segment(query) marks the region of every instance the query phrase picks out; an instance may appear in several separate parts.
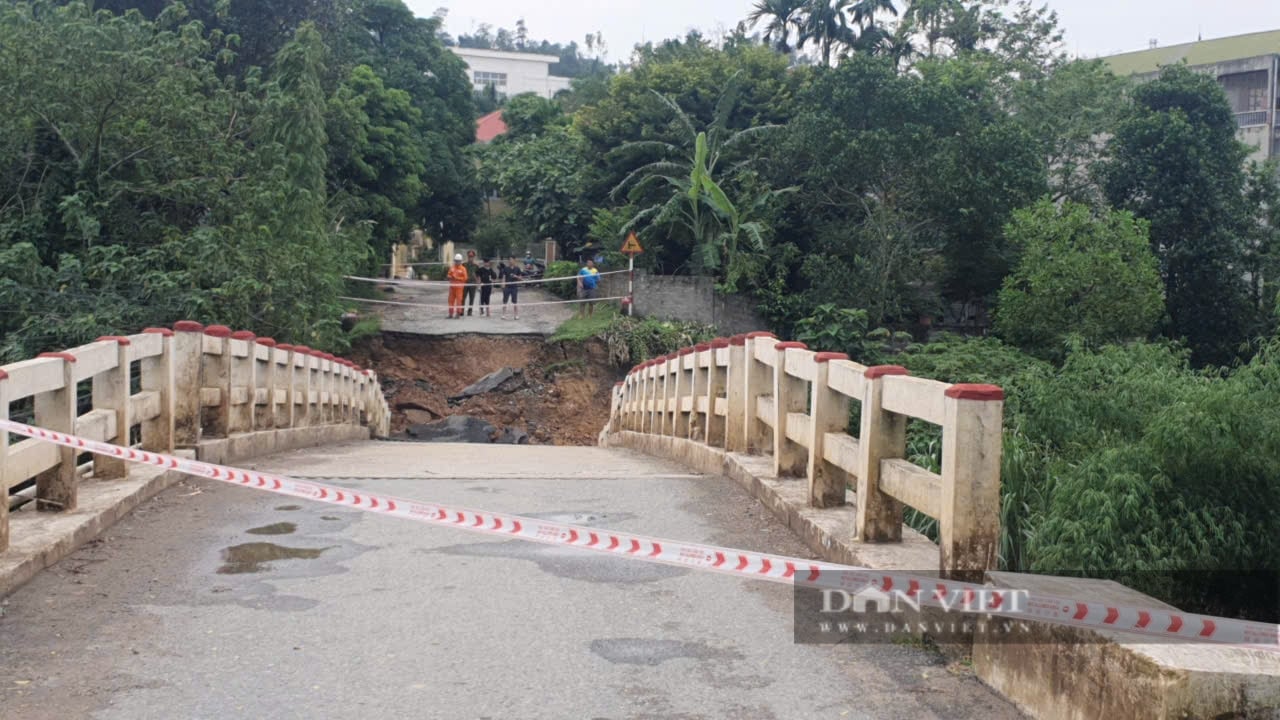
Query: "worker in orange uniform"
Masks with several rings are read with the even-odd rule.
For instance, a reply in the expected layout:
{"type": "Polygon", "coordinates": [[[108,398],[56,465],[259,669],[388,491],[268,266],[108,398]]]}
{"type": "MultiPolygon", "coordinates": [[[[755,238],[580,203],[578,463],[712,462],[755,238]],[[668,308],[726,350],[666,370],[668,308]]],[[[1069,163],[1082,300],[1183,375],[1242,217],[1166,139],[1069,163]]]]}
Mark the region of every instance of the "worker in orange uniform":
{"type": "Polygon", "coordinates": [[[449,309],[448,319],[459,318],[463,317],[463,298],[464,288],[468,280],[469,274],[467,268],[463,266],[463,258],[462,254],[457,254],[447,276],[450,282],[448,303],[449,309]]]}

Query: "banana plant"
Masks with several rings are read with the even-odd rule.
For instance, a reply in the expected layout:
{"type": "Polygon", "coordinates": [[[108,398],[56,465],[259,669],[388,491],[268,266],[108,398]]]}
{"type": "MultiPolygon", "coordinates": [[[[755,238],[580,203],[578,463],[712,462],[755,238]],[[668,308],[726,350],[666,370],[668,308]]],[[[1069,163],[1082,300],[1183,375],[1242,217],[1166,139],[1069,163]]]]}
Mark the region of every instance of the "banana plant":
{"type": "MultiPolygon", "coordinates": [[[[775,196],[794,189],[743,194],[734,203],[716,176],[722,156],[743,146],[747,141],[766,137],[777,130],[779,126],[762,126],[731,132],[725,127],[736,96],[736,80],[731,80],[715,109],[715,119],[706,130],[698,130],[693,120],[678,104],[659,94],[654,94],[672,110],[680,127],[688,133],[692,147],[657,141],[643,141],[624,144],[617,152],[655,151],[667,158],[649,163],[631,172],[613,191],[614,198],[625,194],[634,202],[648,196],[651,190],[665,187],[668,194],[663,201],[641,210],[623,227],[622,232],[645,227],[658,229],[680,227],[687,230],[693,242],[695,269],[722,277],[742,248],[743,238],[757,252],[764,250],[766,230],[762,222],[745,219],[761,214],[775,196]],[[684,155],[685,161],[671,159],[684,155]]],[[[744,161],[733,169],[740,170],[750,164],[744,161]]]]}

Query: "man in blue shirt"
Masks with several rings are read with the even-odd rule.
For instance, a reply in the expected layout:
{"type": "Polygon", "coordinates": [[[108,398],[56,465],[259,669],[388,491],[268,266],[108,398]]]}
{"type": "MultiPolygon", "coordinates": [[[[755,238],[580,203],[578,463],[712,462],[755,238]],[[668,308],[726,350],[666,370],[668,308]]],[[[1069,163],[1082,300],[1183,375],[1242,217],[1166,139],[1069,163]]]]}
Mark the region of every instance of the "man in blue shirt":
{"type": "Polygon", "coordinates": [[[597,297],[599,277],[598,271],[593,260],[588,260],[585,266],[580,269],[577,278],[578,297],[582,302],[578,313],[579,317],[594,315],[594,301],[597,297]]]}

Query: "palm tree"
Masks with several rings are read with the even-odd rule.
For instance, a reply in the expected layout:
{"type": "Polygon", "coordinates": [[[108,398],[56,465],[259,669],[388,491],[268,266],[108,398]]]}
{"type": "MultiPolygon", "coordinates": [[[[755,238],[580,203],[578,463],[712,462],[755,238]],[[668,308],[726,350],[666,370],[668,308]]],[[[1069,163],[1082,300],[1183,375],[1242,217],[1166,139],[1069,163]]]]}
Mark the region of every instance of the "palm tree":
{"type": "Polygon", "coordinates": [[[903,15],[903,22],[910,32],[920,32],[924,34],[928,50],[928,56],[932,57],[935,53],[937,43],[944,38],[948,27],[957,14],[964,12],[964,8],[960,0],[911,0],[903,15]]]}
{"type": "MultiPolygon", "coordinates": [[[[615,152],[657,152],[664,158],[647,164],[633,171],[612,190],[612,197],[625,195],[633,202],[649,197],[652,190],[662,190],[663,199],[640,211],[622,228],[622,234],[643,226],[654,228],[684,228],[692,239],[695,270],[715,272],[733,284],[735,263],[744,237],[756,251],[764,249],[764,226],[750,219],[779,194],[793,190],[766,191],[732,201],[717,176],[721,161],[728,155],[778,130],[781,126],[769,125],[734,131],[728,130],[727,123],[736,99],[738,83],[735,76],[717,102],[713,122],[704,130],[699,130],[691,117],[672,100],[653,92],[672,112],[685,137],[679,144],[660,141],[636,141],[622,144],[615,152]]],[[[739,163],[733,167],[740,169],[748,163],[739,163]]]]}
{"type": "Polygon", "coordinates": [[[883,13],[898,17],[898,11],[893,0],[857,0],[850,8],[851,19],[854,25],[866,29],[877,26],[876,16],[883,13]]]}
{"type": "Polygon", "coordinates": [[[814,41],[819,47],[823,65],[829,65],[833,49],[840,44],[847,44],[853,40],[853,32],[849,26],[846,10],[851,4],[853,0],[810,0],[805,4],[802,34],[798,45],[802,48],[807,41],[814,41]]]}
{"type": "Polygon", "coordinates": [[[801,12],[806,4],[806,0],[758,0],[747,18],[747,22],[752,28],[765,21],[764,38],[780,52],[787,54],[791,52],[790,38],[793,30],[799,35],[801,31],[801,12]]]}
{"type": "Polygon", "coordinates": [[[850,47],[853,51],[873,55],[893,56],[895,45],[893,31],[877,20],[877,15],[888,14],[896,17],[899,13],[892,0],[857,0],[850,8],[851,23],[858,28],[857,38],[850,42],[850,47]]]}

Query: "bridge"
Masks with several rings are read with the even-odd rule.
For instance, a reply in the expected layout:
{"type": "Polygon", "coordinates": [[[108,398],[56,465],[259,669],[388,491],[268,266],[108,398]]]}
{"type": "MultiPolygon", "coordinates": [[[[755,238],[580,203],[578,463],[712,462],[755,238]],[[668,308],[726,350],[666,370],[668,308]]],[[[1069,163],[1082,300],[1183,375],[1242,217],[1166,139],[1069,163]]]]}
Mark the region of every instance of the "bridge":
{"type": "Polygon", "coordinates": [[[0,707],[20,718],[284,716],[565,717],[1264,717],[1280,708],[1280,655],[1259,647],[1275,627],[1188,615],[1116,584],[996,573],[1002,395],[997,387],[938,383],[756,333],[700,345],[645,363],[629,372],[608,399],[612,417],[595,448],[386,443],[391,417],[374,372],[330,355],[223,327],[184,322],[0,367],[0,483],[21,510],[0,502],[0,707]],[[1031,641],[1006,641],[974,630],[936,653],[908,634],[892,641],[795,642],[802,620],[793,609],[797,567],[810,578],[867,573],[890,587],[991,588],[1068,601],[1064,618],[1020,616],[1031,641]],[[910,419],[942,428],[942,464],[936,473],[908,461],[904,436],[910,419]],[[937,544],[903,525],[906,506],[938,520],[937,544]]]}

